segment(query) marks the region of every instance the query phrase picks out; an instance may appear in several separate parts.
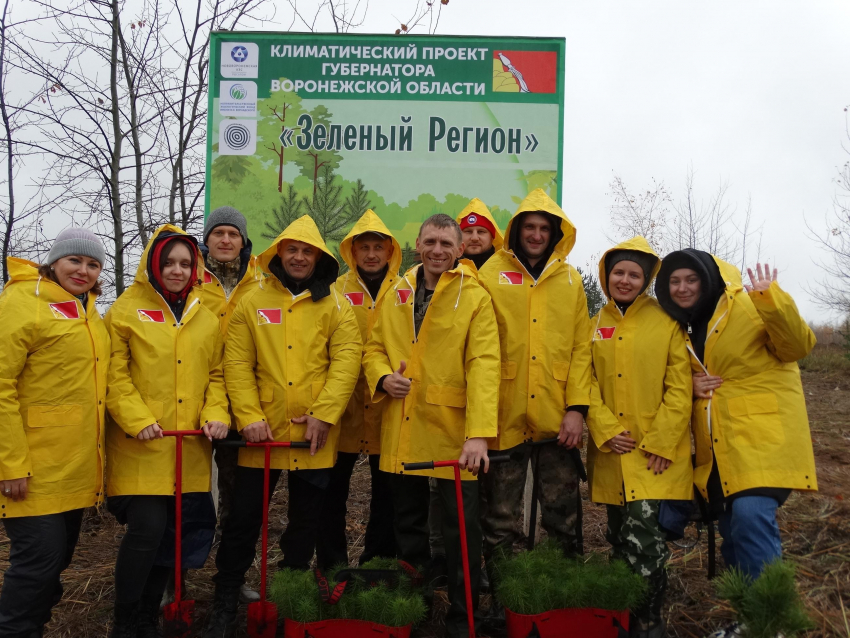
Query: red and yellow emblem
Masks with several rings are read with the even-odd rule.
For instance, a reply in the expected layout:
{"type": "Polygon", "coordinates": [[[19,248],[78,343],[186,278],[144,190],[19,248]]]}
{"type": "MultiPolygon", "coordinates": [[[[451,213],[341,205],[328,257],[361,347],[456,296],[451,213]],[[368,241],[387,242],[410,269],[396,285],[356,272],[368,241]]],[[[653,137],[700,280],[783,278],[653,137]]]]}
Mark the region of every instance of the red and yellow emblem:
{"type": "Polygon", "coordinates": [[[612,326],[613,327],[601,327],[596,329],[596,338],[602,340],[607,340],[612,338],[614,334],[616,327],[612,326]]]}
{"type": "Polygon", "coordinates": [[[165,323],[165,318],[163,310],[155,310],[137,309],[138,317],[140,321],[144,322],[165,323]]]}
{"type": "Polygon", "coordinates": [[[280,308],[274,309],[257,309],[257,316],[258,326],[266,325],[281,324],[282,318],[282,313],[280,308]]]}
{"type": "Polygon", "coordinates": [[[80,319],[79,308],[76,300],[70,301],[48,304],[55,318],[62,319],[80,319]]]}
{"type": "Polygon", "coordinates": [[[509,271],[501,271],[499,278],[499,284],[508,285],[522,285],[523,281],[523,273],[519,272],[509,271]]]}

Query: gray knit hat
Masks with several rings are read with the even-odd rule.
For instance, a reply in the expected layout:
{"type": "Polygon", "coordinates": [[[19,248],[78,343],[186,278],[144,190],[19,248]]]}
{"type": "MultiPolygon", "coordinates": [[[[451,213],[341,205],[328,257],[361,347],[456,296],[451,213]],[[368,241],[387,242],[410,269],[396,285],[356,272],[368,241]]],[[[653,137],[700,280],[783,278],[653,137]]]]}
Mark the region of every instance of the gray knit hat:
{"type": "Polygon", "coordinates": [[[61,258],[72,255],[80,255],[87,256],[98,261],[101,266],[105,265],[106,256],[104,247],[100,239],[88,229],[76,227],[71,227],[58,234],[48,254],[47,264],[51,265],[61,258]]]}
{"type": "Polygon", "coordinates": [[[226,225],[234,227],[239,230],[241,236],[244,244],[248,244],[247,224],[247,220],[239,211],[232,207],[228,206],[222,206],[212,211],[206,219],[204,227],[204,243],[206,243],[209,236],[213,229],[219,226],[226,225]]]}

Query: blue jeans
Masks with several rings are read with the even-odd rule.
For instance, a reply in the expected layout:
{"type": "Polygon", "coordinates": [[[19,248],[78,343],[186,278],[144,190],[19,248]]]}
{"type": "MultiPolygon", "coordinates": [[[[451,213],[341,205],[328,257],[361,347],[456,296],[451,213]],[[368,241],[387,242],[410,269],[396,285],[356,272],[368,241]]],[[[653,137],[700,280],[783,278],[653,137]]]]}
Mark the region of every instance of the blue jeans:
{"type": "Polygon", "coordinates": [[[728,567],[737,567],[753,578],[757,578],[765,565],[782,556],[780,533],[776,520],[777,501],[773,498],[765,496],[744,496],[734,500],[719,517],[718,525],[723,542],[720,550],[728,567]]]}

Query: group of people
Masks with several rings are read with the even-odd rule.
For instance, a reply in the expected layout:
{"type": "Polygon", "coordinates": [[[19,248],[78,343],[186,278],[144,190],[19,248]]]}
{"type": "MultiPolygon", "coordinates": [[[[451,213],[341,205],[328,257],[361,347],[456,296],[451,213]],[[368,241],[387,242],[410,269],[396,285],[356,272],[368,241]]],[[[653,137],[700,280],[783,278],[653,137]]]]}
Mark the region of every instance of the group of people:
{"type": "MultiPolygon", "coordinates": [[[[590,499],[607,507],[611,553],[649,581],[649,596],[632,614],[630,636],[664,637],[668,508],[694,497],[694,485],[719,518],[724,561],[754,576],[782,553],[776,511],[793,489],[816,490],[815,466],[797,360],[814,347],[814,336],[766,264],[750,272],[747,286],[735,267],[700,250],[686,249],[660,258],[640,236],[605,251],[598,274],[608,304],[590,318],[581,275],[568,261],[577,229],[548,194],[537,188],[520,205],[503,234],[483,202],[475,198],[455,219],[439,213],[423,221],[415,246],[421,263],[401,273],[401,246],[373,210],[365,213],[338,247],[345,273],[309,216],[296,220],[255,258],[243,215],[227,206],[207,215],[202,245],[181,229],[165,224],[149,240],[134,280],[101,320],[96,304],[105,252],[97,236],[78,227],[60,233],[43,265],[9,257],[10,280],[0,298],[0,513],[12,546],[0,596],[0,637],[40,637],[62,592],[60,575],[72,559],[85,508],[103,503],[126,526],[115,568],[114,638],[159,637],[159,608],[174,563],[175,443],[162,432],[201,429],[204,435],[185,438],[183,450],[183,569],[201,566],[212,548],[217,507],[221,530],[213,606],[204,634],[208,638],[234,636],[239,602],[254,594],[244,586],[263,522],[263,449],[215,447],[213,440],[308,441],[311,449],[271,449],[271,488],[287,469],[288,522],[280,541],[281,567],[329,569],[347,561],[346,504],[353,469],[360,455],[367,455],[373,488],[361,562],[377,556],[396,557],[424,571],[426,583],[443,568],[448,590],[447,637],[468,635],[456,495],[451,468],[407,472],[405,463],[457,459],[460,465],[473,605],[477,605],[483,561],[491,588],[499,586],[493,556],[514,550],[529,465],[541,508],[543,528],[568,556],[582,553],[580,478],[585,423],[590,499]],[[213,457],[217,467],[218,503],[211,497],[213,457]],[[509,454],[510,461],[490,465],[488,453],[509,454]]],[[[483,622],[498,631],[504,612],[494,603],[483,622]]]]}

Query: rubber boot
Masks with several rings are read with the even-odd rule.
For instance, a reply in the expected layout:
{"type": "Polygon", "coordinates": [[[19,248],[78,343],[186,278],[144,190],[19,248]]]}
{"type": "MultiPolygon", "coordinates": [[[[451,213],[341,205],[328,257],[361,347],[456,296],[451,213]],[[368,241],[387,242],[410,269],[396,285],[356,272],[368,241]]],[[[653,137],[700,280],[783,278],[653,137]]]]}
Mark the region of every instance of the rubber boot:
{"type": "Polygon", "coordinates": [[[240,587],[225,587],[216,585],[212,611],[203,638],[233,638],[236,634],[236,626],[237,614],[240,591],[240,587]]]}
{"type": "Polygon", "coordinates": [[[116,603],[114,609],[114,624],[109,634],[109,638],[137,638],[138,624],[138,603],[116,603]]]}
{"type": "Polygon", "coordinates": [[[139,605],[138,618],[138,628],[136,638],[163,638],[163,634],[160,628],[160,598],[157,596],[153,598],[147,598],[143,597],[139,605]]]}

